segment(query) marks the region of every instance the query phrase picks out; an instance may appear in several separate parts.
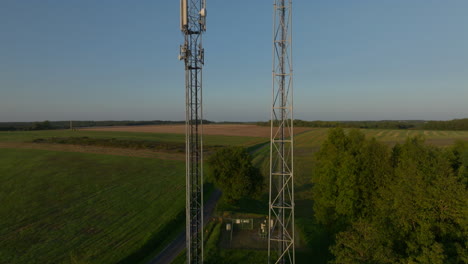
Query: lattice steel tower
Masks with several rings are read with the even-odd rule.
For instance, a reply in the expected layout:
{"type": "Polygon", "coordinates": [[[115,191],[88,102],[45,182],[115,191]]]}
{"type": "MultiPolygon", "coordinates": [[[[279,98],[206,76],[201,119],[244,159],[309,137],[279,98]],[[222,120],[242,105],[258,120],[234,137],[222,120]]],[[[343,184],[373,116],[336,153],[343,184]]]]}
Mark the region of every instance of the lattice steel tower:
{"type": "Polygon", "coordinates": [[[203,168],[202,163],[203,157],[202,136],[203,132],[202,125],[202,68],[204,64],[204,50],[202,46],[202,35],[206,29],[206,0],[181,0],[181,30],[184,34],[185,40],[184,44],[180,47],[180,52],[179,59],[185,62],[186,113],[186,244],[187,264],[199,264],[203,263],[203,168]]]}
{"type": "Polygon", "coordinates": [[[295,263],[294,218],[294,185],[293,162],[293,79],[292,56],[292,0],[274,0],[273,56],[273,91],[271,118],[270,163],[269,214],[270,223],[268,238],[268,253],[269,263],[295,263]]]}

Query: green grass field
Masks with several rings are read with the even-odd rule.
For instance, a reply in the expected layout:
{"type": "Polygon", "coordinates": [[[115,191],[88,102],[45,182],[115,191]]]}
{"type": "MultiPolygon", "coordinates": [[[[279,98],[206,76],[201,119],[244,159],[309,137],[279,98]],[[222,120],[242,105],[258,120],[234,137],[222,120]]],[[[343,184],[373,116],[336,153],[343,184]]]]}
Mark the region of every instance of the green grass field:
{"type": "MultiPolygon", "coordinates": [[[[0,263],[132,263],[149,253],[163,248],[170,240],[174,232],[179,232],[185,205],[185,165],[183,160],[162,159],[31,149],[27,149],[28,144],[34,145],[33,140],[39,138],[64,137],[82,137],[180,143],[184,142],[186,136],[178,134],[54,130],[48,131],[0,132],[0,143],[7,143],[0,147],[0,200],[0,263]],[[13,149],[8,147],[8,143],[27,143],[24,149],[13,149]]],[[[262,138],[226,136],[210,136],[204,136],[206,145],[239,145],[248,147],[266,141],[262,138]]]]}
{"type": "Polygon", "coordinates": [[[33,150],[0,149],[0,200],[3,204],[0,208],[0,263],[72,263],[76,259],[80,263],[116,263],[136,251],[156,234],[184,208],[184,162],[118,156],[33,150]]]}

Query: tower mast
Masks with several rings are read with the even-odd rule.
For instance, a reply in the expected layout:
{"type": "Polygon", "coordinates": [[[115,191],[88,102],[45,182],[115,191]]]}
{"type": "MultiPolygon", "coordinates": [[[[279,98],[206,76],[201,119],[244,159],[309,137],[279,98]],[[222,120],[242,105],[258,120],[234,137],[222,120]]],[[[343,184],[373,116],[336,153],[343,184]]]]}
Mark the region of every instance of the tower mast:
{"type": "Polygon", "coordinates": [[[271,122],[270,155],[269,213],[268,254],[269,263],[295,263],[294,230],[294,185],[293,162],[293,79],[292,56],[292,0],[274,0],[273,54],[273,78],[271,122]]]}
{"type": "Polygon", "coordinates": [[[202,122],[202,68],[204,64],[204,50],[202,46],[202,35],[206,29],[206,0],[181,0],[181,19],[180,26],[185,39],[184,43],[180,48],[180,52],[179,59],[185,62],[186,117],[186,244],[187,264],[199,264],[203,263],[203,166],[202,162],[203,158],[202,135],[203,135],[202,122]]]}

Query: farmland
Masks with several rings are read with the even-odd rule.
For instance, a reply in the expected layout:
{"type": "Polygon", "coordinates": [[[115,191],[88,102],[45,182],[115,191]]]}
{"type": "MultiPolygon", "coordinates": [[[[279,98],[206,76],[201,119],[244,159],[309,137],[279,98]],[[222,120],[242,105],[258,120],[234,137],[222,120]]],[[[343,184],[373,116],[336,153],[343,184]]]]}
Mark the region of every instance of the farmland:
{"type": "MultiPolygon", "coordinates": [[[[183,144],[185,137],[180,134],[169,134],[125,132],[79,131],[56,130],[52,131],[0,132],[0,199],[2,203],[0,210],[0,263],[133,263],[140,258],[142,248],[149,247],[153,250],[163,247],[179,229],[179,225],[183,222],[185,173],[184,153],[170,153],[145,149],[134,149],[132,145],[128,148],[120,147],[47,143],[33,143],[39,139],[84,137],[89,138],[121,140],[125,142],[161,142],[183,144]]],[[[264,142],[265,138],[209,135],[204,138],[207,146],[239,145],[249,146],[264,142]]]]}
{"type": "MultiPolygon", "coordinates": [[[[209,124],[203,126],[205,136],[206,135],[240,136],[261,137],[269,138],[270,134],[270,126],[261,126],[245,124],[209,124]]],[[[102,127],[84,128],[79,130],[88,131],[113,131],[136,132],[164,133],[179,134],[185,134],[185,125],[151,125],[149,126],[128,126],[106,127],[102,127]]],[[[302,133],[300,132],[311,130],[310,128],[303,127],[299,127],[295,129],[295,133],[302,133]]]]}
{"type": "MultiPolygon", "coordinates": [[[[98,145],[60,144],[45,140],[40,144],[36,139],[66,138],[112,139],[124,142],[149,142],[183,144],[185,137],[182,131],[167,131],[167,126],[159,126],[164,127],[157,131],[153,128],[138,127],[139,131],[120,131],[116,128],[72,131],[67,130],[0,132],[0,199],[2,203],[0,210],[0,263],[136,263],[130,258],[149,245],[155,249],[164,247],[178,227],[170,224],[181,222],[180,215],[184,207],[184,153],[162,151],[121,145],[117,147],[98,145]]],[[[297,261],[314,259],[318,264],[327,261],[327,235],[315,225],[311,208],[310,181],[314,161],[313,154],[327,137],[327,129],[318,128],[296,129],[295,145],[296,223],[301,239],[297,261]]],[[[204,132],[211,131],[204,138],[205,146],[221,146],[234,145],[252,147],[256,165],[267,173],[269,146],[260,144],[268,142],[269,128],[246,125],[209,125],[204,132]]],[[[391,144],[404,141],[407,136],[423,135],[427,143],[442,146],[451,144],[458,139],[468,140],[468,132],[462,131],[376,130],[362,130],[366,135],[391,144]]],[[[267,209],[267,194],[257,200],[241,201],[237,208],[227,207],[221,202],[219,210],[264,214],[267,209]]],[[[260,257],[253,251],[240,251],[228,249],[222,254],[233,259],[248,261],[260,257]]],[[[258,255],[265,255],[261,250],[258,255]]]]}
{"type": "Polygon", "coordinates": [[[154,235],[158,234],[184,207],[183,195],[184,191],[184,162],[131,157],[121,157],[109,155],[58,152],[57,151],[1,149],[0,172],[2,184],[0,188],[0,199],[2,200],[0,230],[0,258],[2,263],[71,263],[74,259],[94,263],[115,263],[137,250],[154,235]]]}
{"type": "MultiPolygon", "coordinates": [[[[52,130],[50,131],[27,131],[5,132],[0,132],[0,142],[30,142],[34,139],[38,138],[59,137],[73,137],[78,136],[82,137],[105,138],[110,138],[130,140],[142,140],[166,142],[185,142],[185,135],[178,133],[160,133],[156,132],[152,133],[138,132],[112,131],[94,131],[78,130],[74,131],[66,130],[52,130]]],[[[247,131],[243,136],[215,135],[208,135],[204,136],[204,144],[209,145],[223,145],[227,144],[232,145],[246,145],[255,144],[264,140],[264,139],[258,137],[250,136],[247,131]]]]}

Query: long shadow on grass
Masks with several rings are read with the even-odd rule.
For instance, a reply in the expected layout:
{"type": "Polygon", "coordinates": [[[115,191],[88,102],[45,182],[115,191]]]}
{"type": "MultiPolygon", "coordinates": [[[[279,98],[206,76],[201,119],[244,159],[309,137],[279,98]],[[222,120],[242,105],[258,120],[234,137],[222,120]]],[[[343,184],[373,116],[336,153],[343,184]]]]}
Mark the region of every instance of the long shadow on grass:
{"type": "Polygon", "coordinates": [[[126,257],[116,264],[131,264],[140,263],[158,248],[161,249],[167,244],[174,235],[180,232],[179,227],[185,223],[185,209],[176,215],[176,217],[171,220],[158,232],[151,236],[151,238],[137,251],[126,257]]]}
{"type": "Polygon", "coordinates": [[[270,142],[268,140],[267,142],[263,142],[249,147],[246,149],[249,153],[253,154],[258,151],[265,147],[267,147],[270,142]]]}

